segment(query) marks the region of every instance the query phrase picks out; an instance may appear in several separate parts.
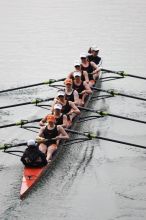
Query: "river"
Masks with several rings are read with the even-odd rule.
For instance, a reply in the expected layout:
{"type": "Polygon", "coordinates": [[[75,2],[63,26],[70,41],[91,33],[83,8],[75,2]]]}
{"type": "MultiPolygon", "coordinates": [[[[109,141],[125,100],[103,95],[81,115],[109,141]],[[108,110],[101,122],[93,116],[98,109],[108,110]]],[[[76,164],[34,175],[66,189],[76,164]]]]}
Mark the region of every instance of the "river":
{"type": "MultiPolygon", "coordinates": [[[[26,0],[0,1],[0,90],[13,87],[41,82],[53,78],[58,79],[67,75],[73,68],[74,60],[78,59],[81,52],[87,51],[91,45],[96,44],[100,49],[100,55],[103,59],[103,67],[112,70],[123,70],[129,74],[145,76],[145,65],[146,49],[145,45],[146,33],[146,2],[142,0],[93,0],[89,1],[85,0],[26,0]]],[[[24,200],[20,202],[19,195],[23,167],[18,157],[0,152],[0,219],[5,220],[25,219],[78,220],[146,220],[146,214],[146,150],[134,147],[100,140],[93,140],[79,145],[73,145],[69,146],[29,196],[24,200]]],[[[105,117],[84,123],[80,130],[96,132],[100,131],[101,136],[146,146],[146,125],[138,123],[111,117],[105,117]]],[[[146,121],[146,102],[119,96],[106,99],[92,102],[92,108],[107,110],[112,113],[146,121]]],[[[55,96],[56,90],[45,85],[24,90],[0,94],[0,106],[21,102],[29,101],[38,97],[43,98],[55,96]]],[[[146,91],[145,80],[127,77],[126,78],[102,82],[102,89],[116,89],[124,93],[146,98],[146,91]]],[[[30,105],[29,106],[0,110],[0,125],[16,122],[22,119],[32,119],[46,114],[47,110],[30,105]]],[[[33,138],[37,134],[15,127],[0,129],[0,143],[16,143],[33,138]]],[[[106,73],[104,77],[111,75],[106,73]]]]}

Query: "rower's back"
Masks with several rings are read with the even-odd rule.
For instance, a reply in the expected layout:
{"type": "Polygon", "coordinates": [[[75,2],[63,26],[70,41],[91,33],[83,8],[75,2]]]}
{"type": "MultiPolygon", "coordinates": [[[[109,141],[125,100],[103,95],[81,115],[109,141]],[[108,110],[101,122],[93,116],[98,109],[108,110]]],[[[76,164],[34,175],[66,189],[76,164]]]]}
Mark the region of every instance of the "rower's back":
{"type": "Polygon", "coordinates": [[[46,165],[47,163],[46,157],[45,154],[40,151],[37,144],[36,144],[34,140],[29,140],[27,146],[28,146],[24,153],[23,154],[21,158],[22,163],[26,166],[24,167],[42,167],[46,165]]]}

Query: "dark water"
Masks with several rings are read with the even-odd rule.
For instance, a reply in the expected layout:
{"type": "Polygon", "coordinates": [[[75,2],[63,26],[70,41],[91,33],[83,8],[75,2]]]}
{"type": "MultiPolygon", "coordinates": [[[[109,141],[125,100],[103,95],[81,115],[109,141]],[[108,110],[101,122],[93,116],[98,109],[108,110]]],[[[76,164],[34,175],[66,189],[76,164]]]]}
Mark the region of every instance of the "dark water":
{"type": "MultiPolygon", "coordinates": [[[[74,60],[78,59],[80,53],[87,50],[91,44],[97,44],[101,49],[100,54],[103,58],[103,67],[115,70],[124,70],[130,74],[145,76],[145,63],[146,49],[145,45],[146,33],[146,4],[144,0],[126,0],[122,1],[114,0],[109,1],[92,0],[50,1],[46,0],[12,1],[0,1],[0,77],[0,89],[40,82],[52,78],[62,78],[73,69],[74,60]]],[[[0,152],[0,219],[50,219],[54,220],[61,219],[78,220],[82,219],[105,220],[144,220],[146,216],[145,204],[146,200],[146,151],[141,149],[115,143],[94,140],[83,144],[70,146],[63,151],[61,156],[25,201],[19,201],[19,193],[21,181],[22,167],[19,158],[0,152]]],[[[142,145],[146,145],[146,125],[110,117],[106,117],[85,123],[80,130],[99,131],[102,136],[125,141],[142,145]]],[[[146,121],[146,102],[118,96],[93,102],[91,106],[97,109],[103,108],[113,113],[146,121]]],[[[57,91],[47,86],[41,87],[0,95],[0,106],[32,100],[37,97],[45,98],[54,96],[57,91]]],[[[103,82],[101,86],[105,89],[117,89],[124,93],[146,98],[146,90],[145,81],[126,77],[127,78],[103,82]]],[[[24,119],[30,119],[44,115],[48,111],[32,106],[26,106],[13,109],[0,110],[0,124],[12,123],[24,119]]],[[[35,133],[16,128],[0,129],[0,143],[20,142],[35,137],[35,133]]]]}

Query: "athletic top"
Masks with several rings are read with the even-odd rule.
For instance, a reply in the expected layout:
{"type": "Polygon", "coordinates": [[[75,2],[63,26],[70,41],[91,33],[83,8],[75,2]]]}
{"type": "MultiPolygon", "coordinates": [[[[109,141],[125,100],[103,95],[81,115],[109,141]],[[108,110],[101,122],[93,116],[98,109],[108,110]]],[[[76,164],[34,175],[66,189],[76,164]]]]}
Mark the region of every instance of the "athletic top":
{"type": "Polygon", "coordinates": [[[82,70],[87,72],[88,74],[89,80],[93,80],[93,76],[92,71],[93,73],[94,69],[90,62],[89,63],[88,67],[84,67],[81,63],[81,66],[82,70]]]}
{"type": "Polygon", "coordinates": [[[101,61],[101,57],[97,56],[96,57],[92,55],[91,55],[89,56],[88,57],[88,58],[90,62],[93,61],[97,66],[101,61]]]}
{"type": "Polygon", "coordinates": [[[54,124],[58,125],[62,125],[63,123],[63,114],[60,114],[62,115],[58,118],[56,118],[56,123],[54,124]]]}
{"type": "Polygon", "coordinates": [[[73,89],[70,95],[66,94],[65,95],[66,100],[74,102],[74,89],[73,89]]]}
{"type": "Polygon", "coordinates": [[[71,107],[69,104],[69,102],[68,99],[65,105],[62,105],[62,112],[63,114],[67,114],[69,111],[70,113],[71,107]]]}
{"type": "Polygon", "coordinates": [[[49,140],[46,142],[47,147],[48,146],[52,144],[56,144],[56,140],[52,140],[50,139],[57,137],[55,136],[59,136],[58,135],[57,125],[54,125],[56,126],[52,129],[48,129],[47,126],[45,128],[43,132],[44,138],[49,140]]]}
{"type": "Polygon", "coordinates": [[[82,94],[80,94],[84,89],[85,91],[85,85],[84,87],[83,80],[80,85],[76,85],[73,80],[73,88],[78,92],[79,96],[80,99],[82,96],[82,94]]]}

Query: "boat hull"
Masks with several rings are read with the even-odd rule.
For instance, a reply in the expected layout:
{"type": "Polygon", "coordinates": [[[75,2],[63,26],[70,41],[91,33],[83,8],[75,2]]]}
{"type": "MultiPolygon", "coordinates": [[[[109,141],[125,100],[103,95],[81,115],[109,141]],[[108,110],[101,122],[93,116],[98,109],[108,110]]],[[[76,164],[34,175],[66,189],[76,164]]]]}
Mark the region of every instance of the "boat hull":
{"type": "MultiPolygon", "coordinates": [[[[58,149],[55,153],[53,157],[52,162],[41,168],[28,168],[24,167],[23,174],[22,182],[20,192],[20,199],[23,199],[29,192],[33,187],[40,179],[48,169],[52,163],[57,157],[58,154],[61,149],[61,145],[62,145],[61,143],[58,147],[58,149]]],[[[87,99],[85,103],[85,107],[87,107],[93,95],[92,93],[87,99]]],[[[72,125],[71,128],[73,129],[75,124],[77,124],[74,122],[78,120],[78,115],[74,120],[72,125]]],[[[98,79],[95,86],[98,87],[100,86],[100,79],[98,79]]]]}

